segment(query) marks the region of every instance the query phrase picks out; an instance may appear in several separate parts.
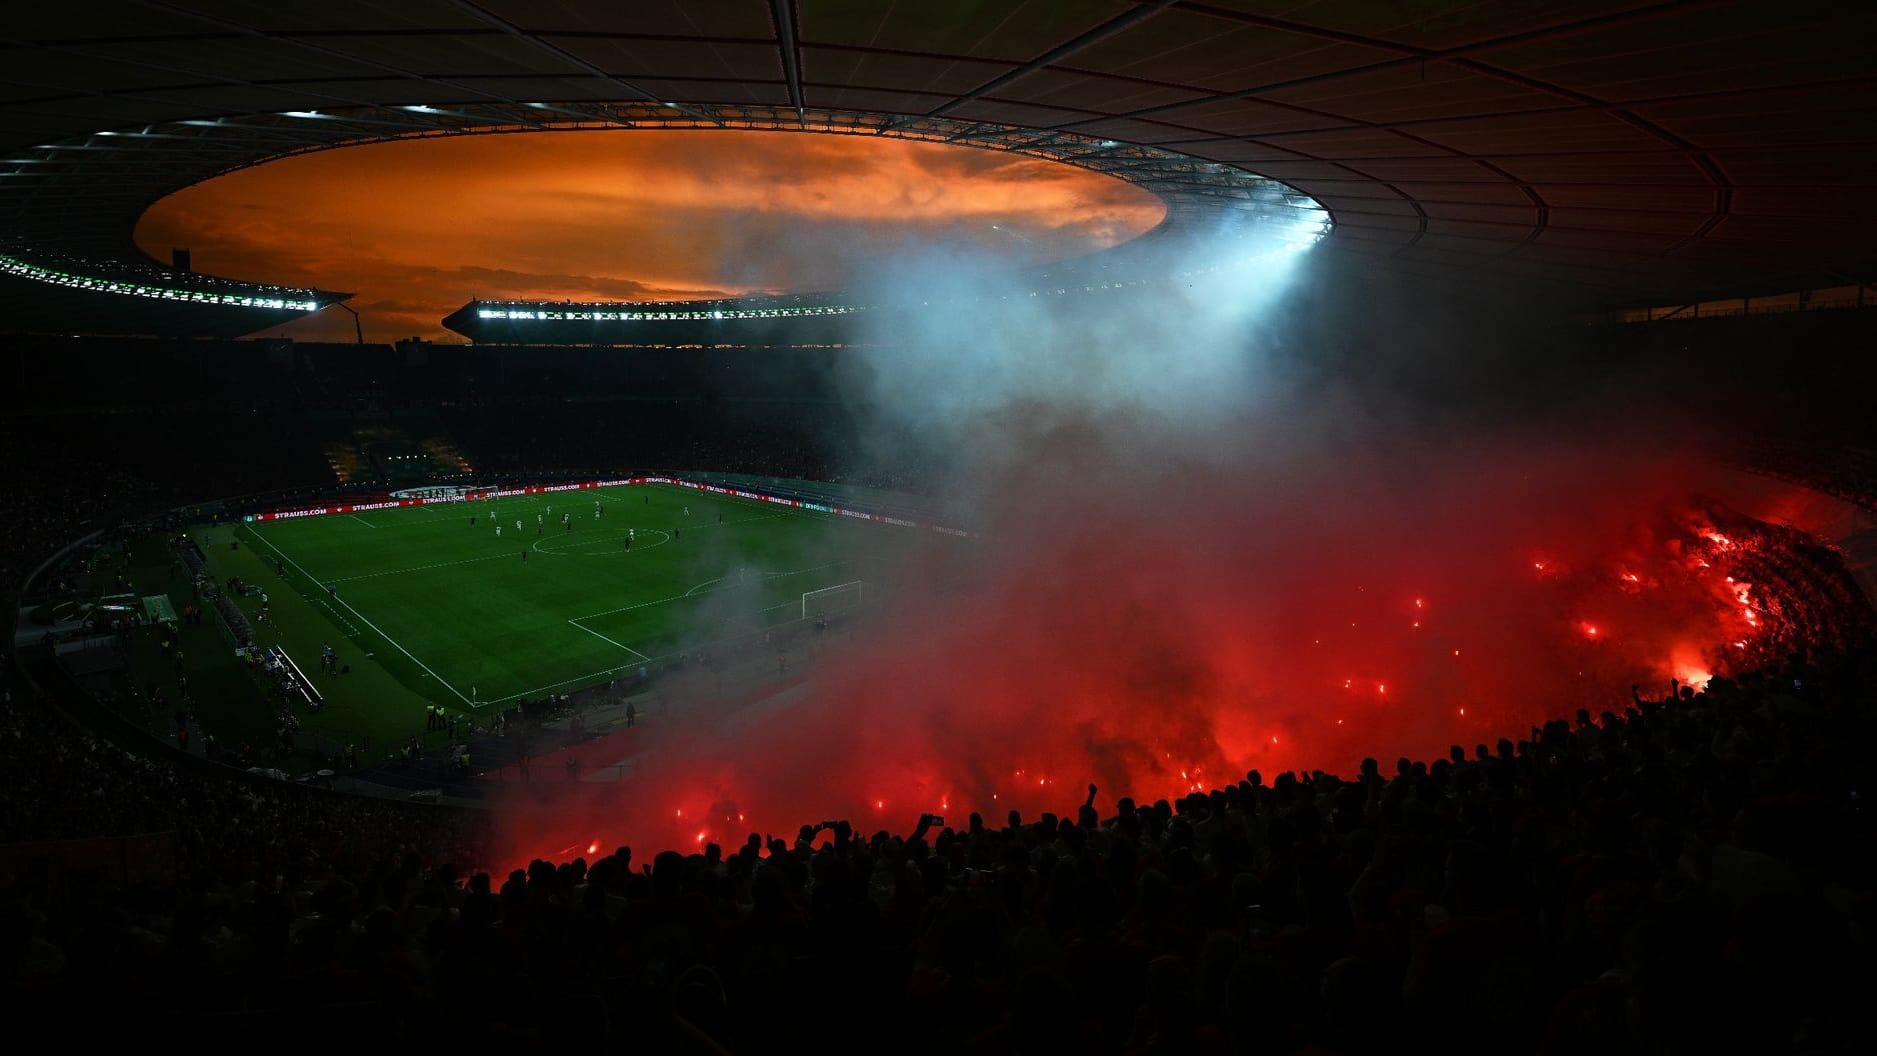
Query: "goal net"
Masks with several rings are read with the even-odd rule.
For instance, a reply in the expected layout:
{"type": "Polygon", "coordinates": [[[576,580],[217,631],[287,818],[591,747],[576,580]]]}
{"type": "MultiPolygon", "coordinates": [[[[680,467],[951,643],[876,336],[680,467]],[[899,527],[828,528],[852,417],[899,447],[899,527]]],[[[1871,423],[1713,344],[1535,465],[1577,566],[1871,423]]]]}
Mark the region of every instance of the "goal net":
{"type": "Polygon", "coordinates": [[[864,581],[854,581],[847,583],[802,593],[802,620],[818,617],[836,617],[859,609],[863,601],[864,581]]]}

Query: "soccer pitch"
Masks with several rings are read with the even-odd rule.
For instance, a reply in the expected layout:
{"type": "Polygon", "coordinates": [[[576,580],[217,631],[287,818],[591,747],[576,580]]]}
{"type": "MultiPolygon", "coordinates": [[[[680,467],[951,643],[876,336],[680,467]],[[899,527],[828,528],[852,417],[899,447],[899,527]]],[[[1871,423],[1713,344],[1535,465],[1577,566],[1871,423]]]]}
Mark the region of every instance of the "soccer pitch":
{"type": "MultiPolygon", "coordinates": [[[[323,641],[340,648],[344,664],[374,664],[421,699],[472,714],[658,667],[677,653],[802,617],[804,592],[870,579],[867,570],[923,533],[909,529],[668,485],[645,484],[252,523],[204,532],[205,550],[218,577],[237,575],[267,590],[297,594],[289,610],[272,597],[274,618],[260,630],[262,645],[283,644],[304,670],[315,671],[323,641]]],[[[321,676],[321,690],[346,683],[321,676]]]]}

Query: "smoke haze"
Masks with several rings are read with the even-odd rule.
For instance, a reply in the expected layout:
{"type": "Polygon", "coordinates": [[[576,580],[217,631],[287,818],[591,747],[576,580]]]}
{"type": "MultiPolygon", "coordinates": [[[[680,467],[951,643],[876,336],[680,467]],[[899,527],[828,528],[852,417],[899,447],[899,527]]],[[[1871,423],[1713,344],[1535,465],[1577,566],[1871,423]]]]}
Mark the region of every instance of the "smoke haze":
{"type": "MultiPolygon", "coordinates": [[[[1424,758],[1510,736],[1581,707],[1621,710],[1632,682],[1707,676],[1742,630],[1737,606],[1714,590],[1688,548],[1704,529],[1689,504],[1698,464],[1675,446],[1676,423],[1617,399],[1594,421],[1580,414],[1627,384],[1614,374],[1534,393],[1498,323],[1470,301],[1400,303],[1397,293],[1344,288],[1305,255],[1281,254],[1162,288],[1036,299],[971,279],[973,269],[911,260],[873,297],[934,308],[881,317],[880,353],[834,367],[844,401],[863,414],[855,472],[906,460],[943,466],[935,505],[969,517],[975,539],[921,538],[879,584],[882,610],[869,631],[818,658],[804,685],[769,707],[672,720],[644,732],[620,790],[591,790],[593,809],[530,815],[517,825],[535,854],[586,841],[693,848],[832,816],[904,832],[926,811],[959,825],[969,811],[1072,811],[1095,782],[1106,810],[1121,794],[1149,800],[1297,767],[1352,774],[1363,756],[1424,758]],[[1462,377],[1474,392],[1429,392],[1462,377]]],[[[1502,304],[1506,319],[1535,309],[1502,304]]]]}

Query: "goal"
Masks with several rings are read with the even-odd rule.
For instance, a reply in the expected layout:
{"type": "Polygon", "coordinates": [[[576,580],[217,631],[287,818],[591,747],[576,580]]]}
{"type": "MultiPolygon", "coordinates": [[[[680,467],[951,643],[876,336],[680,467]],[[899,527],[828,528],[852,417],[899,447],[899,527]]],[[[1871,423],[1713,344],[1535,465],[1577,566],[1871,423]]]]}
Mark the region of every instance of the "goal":
{"type": "Polygon", "coordinates": [[[829,617],[842,615],[858,609],[863,602],[864,590],[864,581],[854,581],[842,584],[802,593],[802,619],[806,620],[819,616],[829,617]]]}

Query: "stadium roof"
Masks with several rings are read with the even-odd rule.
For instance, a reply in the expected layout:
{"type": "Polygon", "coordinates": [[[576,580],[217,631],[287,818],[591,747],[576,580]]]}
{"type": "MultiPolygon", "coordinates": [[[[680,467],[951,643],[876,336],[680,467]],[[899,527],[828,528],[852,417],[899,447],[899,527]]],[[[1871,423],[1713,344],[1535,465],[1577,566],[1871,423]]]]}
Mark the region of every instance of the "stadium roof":
{"type": "Polygon", "coordinates": [[[1229,199],[1283,209],[1322,203],[1335,222],[1326,247],[1411,269],[1452,267],[1561,282],[1612,304],[1870,282],[1877,251],[1877,208],[1868,185],[1877,165],[1876,5],[1586,1],[1552,3],[1103,0],[911,4],[872,0],[635,0],[419,0],[149,2],[26,6],[10,12],[0,92],[0,257],[64,271],[80,260],[117,275],[152,267],[130,239],[141,210],[169,190],[271,157],[371,139],[501,128],[726,125],[914,135],[1062,156],[1124,175],[1143,165],[1173,204],[1229,199]]]}

